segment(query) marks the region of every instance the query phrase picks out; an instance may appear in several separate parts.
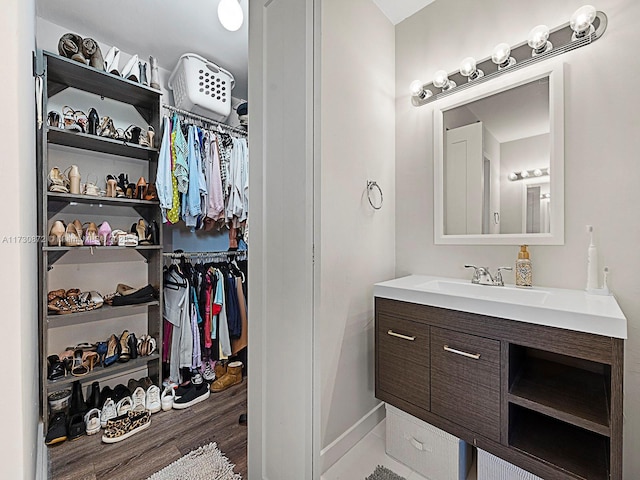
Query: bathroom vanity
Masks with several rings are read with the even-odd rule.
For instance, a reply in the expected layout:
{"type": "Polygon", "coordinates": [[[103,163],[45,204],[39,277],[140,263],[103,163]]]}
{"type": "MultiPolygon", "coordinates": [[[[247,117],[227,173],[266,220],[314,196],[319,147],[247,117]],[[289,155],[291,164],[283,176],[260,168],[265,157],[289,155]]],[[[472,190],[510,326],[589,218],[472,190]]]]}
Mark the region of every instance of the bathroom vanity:
{"type": "Polygon", "coordinates": [[[613,296],[594,296],[582,291],[540,288],[526,289],[474,285],[465,280],[413,275],[375,285],[375,391],[376,397],[471,444],[545,479],[622,479],[623,362],[626,320],[613,296]]]}

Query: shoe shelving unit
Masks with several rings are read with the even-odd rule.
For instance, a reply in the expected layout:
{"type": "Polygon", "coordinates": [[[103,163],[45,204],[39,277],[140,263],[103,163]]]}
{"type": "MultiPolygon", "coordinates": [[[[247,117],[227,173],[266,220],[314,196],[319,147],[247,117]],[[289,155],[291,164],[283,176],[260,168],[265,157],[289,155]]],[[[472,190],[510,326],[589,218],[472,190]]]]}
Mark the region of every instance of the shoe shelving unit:
{"type": "MultiPolygon", "coordinates": [[[[42,123],[37,123],[37,158],[38,234],[40,239],[38,261],[39,277],[39,355],[40,359],[41,413],[46,432],[49,413],[47,394],[69,387],[73,381],[80,380],[83,386],[108,377],[125,376],[130,372],[146,368],[154,383],[159,384],[162,370],[160,351],[162,343],[162,228],[159,232],[159,245],[148,245],[133,247],[104,246],[88,247],[49,246],[47,241],[53,215],[64,214],[71,205],[70,215],[82,215],[109,220],[109,216],[135,213],[148,223],[155,221],[162,226],[158,201],[104,197],[48,192],[48,172],[53,165],[48,164],[48,151],[50,146],[62,146],[71,148],[90,159],[94,156],[97,163],[104,154],[116,156],[122,161],[144,167],[146,180],[154,183],[159,150],[119,140],[50,127],[46,123],[49,99],[69,87],[132,106],[156,132],[160,132],[161,91],[131,81],[40,49],[35,55],[34,64],[35,76],[42,78],[42,95],[40,108],[42,123]],[[147,282],[158,289],[158,300],[141,304],[114,307],[106,304],[95,310],[63,315],[48,313],[47,293],[61,286],[49,284],[49,274],[64,255],[67,263],[82,263],[82,251],[109,252],[102,257],[121,262],[124,250],[133,250],[145,259],[147,282]],[[98,365],[85,376],[77,377],[71,375],[52,381],[47,379],[47,356],[61,352],[50,350],[49,337],[50,330],[63,327],[86,329],[92,322],[113,320],[113,331],[117,336],[128,327],[126,318],[132,315],[146,315],[146,332],[157,340],[158,350],[153,354],[105,367],[98,365]]],[[[127,283],[126,271],[121,278],[112,278],[114,291],[117,283],[127,283]]],[[[73,278],[78,287],[83,291],[83,278],[73,278]]],[[[91,342],[108,340],[106,338],[86,338],[91,342]]],[[[160,137],[155,136],[155,144],[159,145],[160,137]]]]}

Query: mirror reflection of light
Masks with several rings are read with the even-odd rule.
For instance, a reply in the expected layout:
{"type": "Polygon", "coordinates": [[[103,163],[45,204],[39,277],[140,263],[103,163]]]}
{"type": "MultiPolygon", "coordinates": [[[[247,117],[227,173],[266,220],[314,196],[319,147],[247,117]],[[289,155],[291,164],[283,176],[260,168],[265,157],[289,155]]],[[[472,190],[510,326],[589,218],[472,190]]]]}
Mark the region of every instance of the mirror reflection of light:
{"type": "Polygon", "coordinates": [[[524,169],[521,173],[520,171],[520,176],[523,178],[528,178],[529,176],[529,172],[525,170],[524,169]]]}
{"type": "Polygon", "coordinates": [[[542,175],[542,171],[539,169],[535,169],[533,173],[534,173],[534,176],[538,177],[542,175]]]}
{"type": "Polygon", "coordinates": [[[509,180],[513,181],[517,179],[518,177],[518,176],[515,172],[511,172],[508,177],[509,179],[509,180]]]}

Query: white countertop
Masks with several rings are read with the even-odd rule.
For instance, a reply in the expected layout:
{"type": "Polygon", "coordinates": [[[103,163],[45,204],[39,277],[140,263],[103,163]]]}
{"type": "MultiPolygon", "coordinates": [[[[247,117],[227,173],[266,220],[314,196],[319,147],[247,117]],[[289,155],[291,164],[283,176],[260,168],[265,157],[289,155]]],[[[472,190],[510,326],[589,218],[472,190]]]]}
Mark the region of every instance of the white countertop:
{"type": "Polygon", "coordinates": [[[502,287],[471,284],[470,280],[465,280],[433,276],[412,275],[375,284],[374,289],[374,296],[384,298],[503,318],[530,323],[618,338],[627,339],[627,320],[613,296],[592,295],[580,290],[535,287],[531,288],[520,288],[509,284],[502,287]]]}

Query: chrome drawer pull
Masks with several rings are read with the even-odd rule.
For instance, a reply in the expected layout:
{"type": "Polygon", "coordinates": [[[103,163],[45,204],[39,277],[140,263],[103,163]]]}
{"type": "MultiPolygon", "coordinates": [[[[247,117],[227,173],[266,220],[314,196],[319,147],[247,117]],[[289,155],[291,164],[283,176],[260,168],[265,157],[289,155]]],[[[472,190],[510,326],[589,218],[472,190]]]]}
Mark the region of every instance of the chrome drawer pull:
{"type": "Polygon", "coordinates": [[[478,360],[480,358],[480,354],[473,354],[458,350],[450,348],[448,345],[444,345],[443,348],[445,351],[457,354],[466,357],[478,360]]]}
{"type": "Polygon", "coordinates": [[[409,336],[397,333],[390,329],[387,333],[389,334],[388,335],[407,340],[411,341],[415,341],[416,337],[414,336],[409,336]]]}

